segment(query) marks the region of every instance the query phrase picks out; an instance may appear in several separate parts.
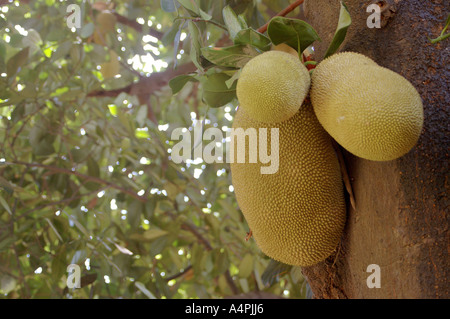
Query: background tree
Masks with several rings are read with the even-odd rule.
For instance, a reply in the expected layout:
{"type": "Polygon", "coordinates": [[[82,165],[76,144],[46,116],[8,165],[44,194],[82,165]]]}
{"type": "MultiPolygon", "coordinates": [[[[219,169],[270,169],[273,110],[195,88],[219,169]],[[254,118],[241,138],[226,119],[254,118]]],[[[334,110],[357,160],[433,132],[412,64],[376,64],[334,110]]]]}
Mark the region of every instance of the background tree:
{"type": "Polygon", "coordinates": [[[383,29],[369,29],[366,24],[368,1],[347,1],[352,22],[342,49],[364,53],[379,63],[407,77],[421,93],[425,106],[425,130],[417,147],[405,157],[392,162],[378,163],[358,159],[344,152],[353,186],[358,211],[350,210],[346,231],[338,253],[319,265],[302,269],[273,262],[262,254],[252,239],[246,241],[248,228],[235,200],[227,164],[207,164],[198,158],[177,166],[169,157],[175,142],[170,133],[180,126],[192,131],[196,125],[221,128],[225,133],[231,126],[236,104],[234,86],[241,66],[287,34],[303,29],[301,40],[289,44],[302,49],[314,42],[314,58],[320,61],[333,39],[342,41],[347,25],[340,25],[335,36],[340,8],[338,1],[281,1],[188,0],[168,1],[37,1],[1,1],[0,28],[0,162],[0,290],[6,298],[72,297],[97,298],[111,297],[142,298],[228,297],[237,295],[305,297],[311,294],[302,273],[307,277],[315,297],[445,297],[448,293],[447,275],[446,150],[448,135],[444,124],[448,114],[448,49],[443,41],[432,44],[427,37],[437,37],[442,30],[446,14],[442,3],[408,5],[381,1],[383,29]],[[66,266],[72,263],[82,265],[82,289],[68,290],[66,286],[66,266]],[[303,18],[319,32],[298,21],[286,28],[281,22],[266,34],[267,22],[277,13],[284,16],[303,18]],[[382,289],[368,289],[366,267],[374,263],[381,266],[382,289]],[[67,22],[74,16],[66,9],[71,2],[80,5],[81,28],[69,28],[67,22]]]}
{"type": "Polygon", "coordinates": [[[0,173],[0,293],[7,298],[111,297],[148,298],[222,297],[258,291],[258,295],[306,297],[306,284],[299,270],[274,264],[260,252],[252,240],[246,242],[247,226],[236,204],[230,180],[229,167],[225,164],[206,164],[199,158],[177,166],[170,158],[172,129],[183,127],[191,131],[198,122],[206,127],[218,127],[226,132],[231,125],[235,102],[225,94],[228,104],[221,108],[212,108],[201,101],[209,93],[204,83],[193,77],[182,77],[168,85],[172,78],[202,69],[202,75],[213,71],[201,55],[200,48],[215,45],[221,46],[231,42],[223,20],[222,9],[229,3],[252,28],[258,28],[289,3],[283,0],[278,3],[245,1],[64,1],[47,0],[43,1],[1,1],[0,26],[0,173]],[[79,264],[82,271],[82,289],[68,290],[66,286],[68,264],[79,264]],[[67,11],[68,4],[77,4],[81,10],[80,28],[68,27],[76,12],[67,11]]]}

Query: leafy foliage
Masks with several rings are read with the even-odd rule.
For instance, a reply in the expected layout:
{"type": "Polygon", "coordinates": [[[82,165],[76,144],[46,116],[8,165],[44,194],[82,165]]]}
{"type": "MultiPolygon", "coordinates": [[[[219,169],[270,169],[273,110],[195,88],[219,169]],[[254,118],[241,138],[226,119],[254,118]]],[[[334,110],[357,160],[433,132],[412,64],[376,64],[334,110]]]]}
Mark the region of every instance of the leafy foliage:
{"type": "Polygon", "coordinates": [[[209,298],[261,290],[294,298],[306,297],[305,282],[297,268],[279,264],[265,257],[252,240],[246,241],[247,226],[235,200],[227,163],[206,164],[195,158],[179,166],[170,160],[170,151],[176,142],[171,139],[172,130],[181,127],[191,130],[200,123],[205,127],[220,127],[225,133],[230,126],[236,105],[235,88],[240,69],[252,57],[271,48],[272,43],[285,42],[297,49],[303,50],[319,37],[312,28],[299,20],[278,17],[272,23],[267,36],[258,32],[257,28],[270,19],[265,8],[280,10],[270,1],[183,0],[91,2],[71,1],[81,8],[81,28],[68,28],[67,1],[37,0],[18,2],[2,2],[0,18],[0,294],[6,298],[209,298]],[[79,264],[82,270],[81,289],[67,289],[68,264],[79,264]],[[286,29],[296,37],[281,38],[286,29]]]}
{"type": "Polygon", "coordinates": [[[329,47],[326,52],[324,58],[328,57],[336,52],[341,44],[344,40],[347,32],[347,30],[351,24],[351,19],[350,15],[346,6],[343,2],[341,2],[340,9],[339,19],[337,28],[336,29],[335,34],[329,47]]]}

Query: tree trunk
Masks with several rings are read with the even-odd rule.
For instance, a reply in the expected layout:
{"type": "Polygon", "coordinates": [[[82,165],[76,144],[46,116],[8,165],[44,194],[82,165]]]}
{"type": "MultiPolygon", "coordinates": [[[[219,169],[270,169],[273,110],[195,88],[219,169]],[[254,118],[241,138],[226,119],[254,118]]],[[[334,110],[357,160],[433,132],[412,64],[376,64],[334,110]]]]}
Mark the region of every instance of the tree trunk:
{"type": "MultiPolygon", "coordinates": [[[[399,159],[387,162],[375,162],[358,158],[344,151],[347,166],[352,183],[356,204],[356,210],[349,208],[347,223],[340,247],[336,255],[317,265],[303,268],[315,298],[449,298],[448,219],[448,154],[449,142],[448,125],[450,98],[449,82],[450,74],[449,39],[433,44],[427,39],[437,37],[443,29],[448,12],[443,0],[378,1],[382,6],[382,28],[368,28],[366,22],[371,12],[366,12],[367,5],[376,1],[345,0],[353,21],[341,50],[359,52],[369,56],[379,64],[405,76],[415,87],[423,98],[425,121],[421,137],[413,150],[399,159]],[[367,278],[372,274],[366,270],[369,264],[380,265],[381,288],[368,288],[367,278]]],[[[322,58],[333,36],[339,13],[339,0],[305,0],[305,20],[314,27],[322,38],[322,42],[315,46],[316,58],[322,58]]]]}

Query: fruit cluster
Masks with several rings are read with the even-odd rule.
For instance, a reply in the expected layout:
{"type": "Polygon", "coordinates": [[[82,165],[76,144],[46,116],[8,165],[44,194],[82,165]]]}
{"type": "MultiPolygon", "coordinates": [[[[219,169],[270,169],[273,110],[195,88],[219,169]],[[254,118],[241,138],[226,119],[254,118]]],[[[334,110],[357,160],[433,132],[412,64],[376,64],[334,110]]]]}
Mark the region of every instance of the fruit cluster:
{"type": "MultiPolygon", "coordinates": [[[[297,55],[277,50],[273,50],[259,55],[248,62],[243,68],[237,84],[239,106],[232,128],[253,129],[279,128],[279,140],[266,143],[276,143],[279,151],[279,169],[275,174],[261,175],[262,162],[231,163],[232,180],[237,200],[257,244],[266,255],[283,263],[301,266],[313,265],[329,257],[337,247],[343,232],[346,216],[345,202],[340,167],[332,142],[332,138],[351,153],[369,160],[392,160],[407,153],[417,141],[423,125],[423,110],[420,96],[408,81],[396,73],[377,65],[374,61],[360,54],[348,52],[333,55],[318,64],[311,78],[307,69],[299,60],[297,55]],[[309,92],[311,99],[306,99],[309,92]]],[[[249,142],[245,153],[249,153],[249,142]]]]}

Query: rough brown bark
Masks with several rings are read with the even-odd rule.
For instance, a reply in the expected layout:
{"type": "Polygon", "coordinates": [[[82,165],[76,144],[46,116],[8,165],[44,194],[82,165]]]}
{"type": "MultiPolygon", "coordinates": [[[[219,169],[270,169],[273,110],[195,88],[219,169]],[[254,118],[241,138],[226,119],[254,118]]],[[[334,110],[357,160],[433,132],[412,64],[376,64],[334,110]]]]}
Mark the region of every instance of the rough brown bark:
{"type": "MultiPolygon", "coordinates": [[[[413,150],[398,160],[387,162],[376,162],[360,159],[344,151],[356,201],[357,210],[349,209],[347,225],[338,253],[322,263],[302,269],[316,298],[449,298],[449,282],[448,189],[448,160],[449,138],[448,125],[450,98],[449,39],[432,45],[428,39],[437,37],[444,26],[448,11],[444,0],[427,1],[417,0],[377,1],[384,3],[384,26],[380,29],[369,29],[365,22],[370,13],[366,13],[367,6],[375,1],[345,0],[353,21],[341,50],[359,52],[371,57],[379,64],[403,75],[414,85],[421,95],[424,103],[425,121],[421,138],[413,150]],[[368,264],[378,264],[381,269],[381,288],[368,288],[366,282],[369,275],[366,271],[368,264]]],[[[339,0],[305,0],[306,20],[317,30],[323,41],[315,46],[316,58],[321,59],[332,38],[338,20],[339,0]]]]}

